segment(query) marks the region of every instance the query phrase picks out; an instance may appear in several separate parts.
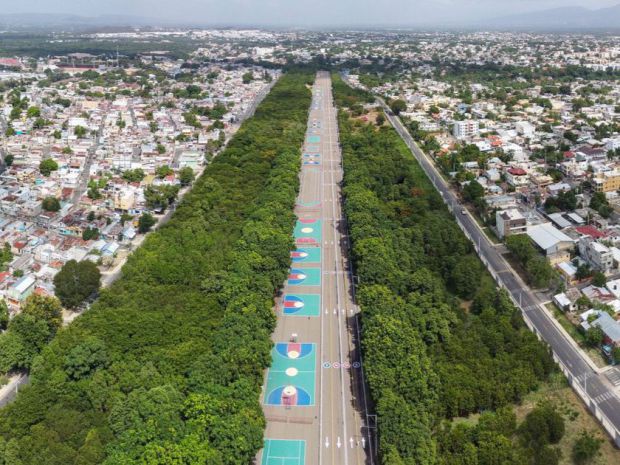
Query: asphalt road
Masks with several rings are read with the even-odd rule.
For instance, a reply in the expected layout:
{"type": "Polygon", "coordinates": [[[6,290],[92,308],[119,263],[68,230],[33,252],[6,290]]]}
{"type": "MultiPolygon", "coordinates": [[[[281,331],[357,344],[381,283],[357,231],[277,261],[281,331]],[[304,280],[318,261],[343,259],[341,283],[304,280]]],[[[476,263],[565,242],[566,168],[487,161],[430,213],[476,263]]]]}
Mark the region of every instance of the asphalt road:
{"type": "Polygon", "coordinates": [[[620,446],[620,402],[614,388],[605,376],[593,369],[586,356],[561,328],[530,289],[510,267],[486,236],[477,223],[468,213],[464,214],[456,196],[436,168],[433,162],[418,147],[399,119],[392,114],[384,102],[379,99],[385,110],[389,121],[400,135],[435,186],[454,215],[461,228],[474,244],[480,257],[496,280],[509,291],[515,303],[519,306],[530,329],[547,343],[574,389],[581,395],[586,394],[586,404],[602,423],[616,444],[620,446]]]}
{"type": "MultiPolygon", "coordinates": [[[[342,171],[336,114],[333,104],[330,74],[319,72],[313,90],[313,101],[309,115],[308,135],[318,135],[322,139],[314,145],[319,147],[321,165],[302,165],[300,191],[296,213],[300,219],[321,220],[321,264],[294,264],[295,269],[320,268],[322,283],[312,286],[286,285],[282,294],[317,294],[321,296],[320,315],[311,317],[283,316],[281,299],[276,302],[278,323],[273,335],[274,342],[289,342],[293,333],[297,334],[297,343],[314,343],[317,352],[316,369],[315,400],[312,406],[281,406],[263,405],[267,421],[265,437],[269,439],[293,439],[306,441],[306,453],[305,464],[334,465],[356,465],[376,463],[370,459],[374,454],[366,425],[366,396],[361,359],[357,344],[359,331],[358,324],[358,309],[354,302],[354,290],[352,284],[345,222],[341,208],[341,189],[342,171]],[[313,206],[301,206],[321,202],[313,206]]],[[[261,464],[262,451],[257,459],[261,464]]]]}

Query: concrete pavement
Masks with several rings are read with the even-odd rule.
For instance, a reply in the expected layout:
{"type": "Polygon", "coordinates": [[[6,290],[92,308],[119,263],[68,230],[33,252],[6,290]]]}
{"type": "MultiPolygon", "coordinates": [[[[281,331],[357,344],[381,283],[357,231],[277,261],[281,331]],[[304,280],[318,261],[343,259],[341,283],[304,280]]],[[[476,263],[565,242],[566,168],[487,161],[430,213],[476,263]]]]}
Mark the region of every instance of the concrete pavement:
{"type": "Polygon", "coordinates": [[[358,309],[354,300],[345,223],[341,207],[341,189],[342,171],[336,114],[333,104],[330,74],[320,71],[314,85],[306,141],[302,156],[301,183],[296,212],[298,219],[295,235],[298,250],[293,255],[293,267],[281,297],[276,302],[278,323],[273,335],[274,342],[290,355],[276,358],[266,376],[262,400],[267,421],[266,446],[258,455],[258,463],[265,465],[281,464],[270,454],[273,441],[287,440],[291,448],[304,451],[304,456],[285,463],[332,465],[357,465],[374,463],[373,442],[369,436],[363,367],[359,347],[358,309]],[[304,372],[305,382],[301,381],[297,368],[300,354],[316,352],[315,369],[304,372]],[[317,312],[304,307],[315,301],[320,302],[317,312]],[[305,262],[312,256],[312,263],[305,262]],[[319,247],[320,253],[312,252],[319,247]]]}

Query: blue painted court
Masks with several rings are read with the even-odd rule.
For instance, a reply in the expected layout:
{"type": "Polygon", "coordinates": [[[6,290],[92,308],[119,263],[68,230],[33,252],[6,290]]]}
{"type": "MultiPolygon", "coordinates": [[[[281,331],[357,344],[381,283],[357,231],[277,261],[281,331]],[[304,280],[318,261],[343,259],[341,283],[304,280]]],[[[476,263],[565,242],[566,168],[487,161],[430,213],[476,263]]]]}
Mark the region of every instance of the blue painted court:
{"type": "Polygon", "coordinates": [[[311,135],[307,137],[308,143],[310,143],[315,144],[320,142],[321,141],[321,137],[317,135],[311,135]]]}
{"type": "Polygon", "coordinates": [[[305,158],[313,158],[320,157],[320,154],[316,153],[304,153],[303,156],[305,158]]]}
{"type": "Polygon", "coordinates": [[[283,315],[290,316],[315,317],[320,315],[320,306],[321,298],[320,294],[288,294],[284,296],[282,307],[283,315]]]}
{"type": "Polygon", "coordinates": [[[305,286],[319,286],[321,283],[321,272],[320,268],[310,268],[296,269],[294,268],[289,271],[288,281],[288,285],[305,286]]]}
{"type": "Polygon", "coordinates": [[[269,439],[265,439],[262,455],[261,465],[305,465],[306,442],[302,440],[291,440],[269,439]]]}
{"type": "Polygon", "coordinates": [[[310,248],[299,248],[296,250],[291,252],[291,258],[293,263],[300,263],[317,264],[321,263],[321,251],[320,247],[312,247],[310,248]]]}
{"type": "Polygon", "coordinates": [[[284,406],[314,406],[315,398],[316,370],[316,349],[314,343],[301,343],[285,342],[276,344],[272,350],[272,365],[268,372],[265,393],[265,404],[284,406]]]}

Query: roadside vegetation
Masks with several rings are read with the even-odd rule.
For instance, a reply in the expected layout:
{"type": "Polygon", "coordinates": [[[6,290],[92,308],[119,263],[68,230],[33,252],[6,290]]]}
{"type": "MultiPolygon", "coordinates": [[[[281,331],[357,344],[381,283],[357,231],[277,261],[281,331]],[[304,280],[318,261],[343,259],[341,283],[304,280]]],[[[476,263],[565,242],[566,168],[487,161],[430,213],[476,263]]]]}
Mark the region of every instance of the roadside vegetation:
{"type": "Polygon", "coordinates": [[[311,96],[307,86],[313,79],[305,74],[286,74],[221,153],[216,157],[179,204],[169,223],[147,237],[143,245],[129,258],[118,281],[103,292],[90,310],[65,329],[61,330],[32,362],[31,382],[8,407],[0,411],[0,462],[14,465],[121,464],[249,464],[262,444],[264,417],[258,400],[264,370],[270,362],[271,335],[274,325],[273,296],[287,275],[294,222],[293,208],[298,189],[299,152],[303,139],[311,96]]]}
{"type": "MultiPolygon", "coordinates": [[[[379,453],[382,465],[414,464],[545,465],[559,463],[562,454],[557,445],[564,433],[565,417],[558,412],[555,404],[541,401],[527,417],[517,419],[513,407],[521,403],[526,396],[544,386],[556,369],[548,350],[526,327],[519,312],[505,292],[498,290],[430,183],[394,130],[351,119],[342,104],[352,104],[354,92],[334,75],[335,101],[340,104],[339,120],[345,171],[343,190],[356,275],[359,279],[358,299],[362,309],[362,344],[367,380],[378,417],[379,453]],[[462,417],[477,417],[474,421],[462,422],[462,417]]],[[[367,93],[358,93],[357,104],[367,101],[367,93]]]]}

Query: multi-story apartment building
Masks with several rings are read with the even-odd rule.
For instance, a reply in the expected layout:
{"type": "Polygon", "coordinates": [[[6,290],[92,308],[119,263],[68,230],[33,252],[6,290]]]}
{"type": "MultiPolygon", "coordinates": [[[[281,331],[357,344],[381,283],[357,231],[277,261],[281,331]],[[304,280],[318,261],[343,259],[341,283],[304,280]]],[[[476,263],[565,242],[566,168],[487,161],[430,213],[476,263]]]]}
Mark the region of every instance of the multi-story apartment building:
{"type": "Polygon", "coordinates": [[[610,249],[606,246],[596,241],[591,236],[583,236],[579,239],[578,246],[579,252],[581,257],[588,262],[592,268],[604,273],[609,273],[612,271],[614,264],[613,255],[610,249]]]}
{"type": "Polygon", "coordinates": [[[616,170],[611,171],[599,173],[592,181],[597,192],[614,192],[620,190],[620,171],[616,170]]]}
{"type": "Polygon", "coordinates": [[[478,135],[479,131],[479,125],[478,121],[472,120],[466,120],[464,121],[458,121],[454,123],[453,132],[453,136],[458,139],[463,139],[477,135],[478,135]]]}
{"type": "Polygon", "coordinates": [[[496,212],[496,226],[499,237],[502,239],[507,236],[515,234],[521,234],[526,232],[527,228],[526,219],[518,209],[509,209],[496,212]]]}

